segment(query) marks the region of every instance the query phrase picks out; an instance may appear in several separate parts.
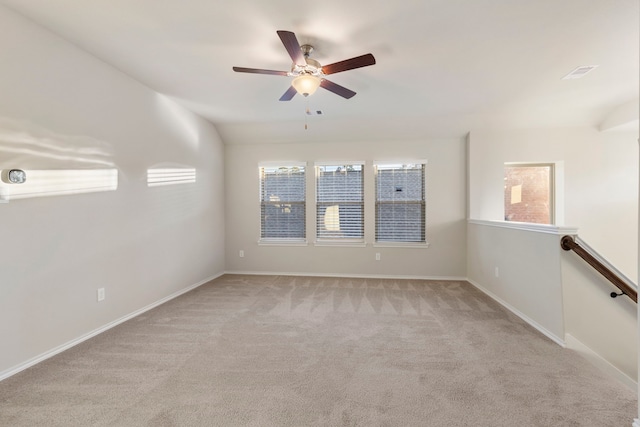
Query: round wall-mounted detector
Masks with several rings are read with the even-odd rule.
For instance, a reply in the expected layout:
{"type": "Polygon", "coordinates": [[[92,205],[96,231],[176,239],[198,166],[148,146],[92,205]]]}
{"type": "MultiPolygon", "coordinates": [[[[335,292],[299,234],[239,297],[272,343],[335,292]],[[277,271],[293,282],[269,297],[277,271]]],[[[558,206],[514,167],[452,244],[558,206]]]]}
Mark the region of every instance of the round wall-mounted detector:
{"type": "Polygon", "coordinates": [[[19,184],[24,183],[26,180],[26,172],[22,170],[18,169],[13,169],[8,172],[7,176],[8,180],[10,183],[19,184]]]}

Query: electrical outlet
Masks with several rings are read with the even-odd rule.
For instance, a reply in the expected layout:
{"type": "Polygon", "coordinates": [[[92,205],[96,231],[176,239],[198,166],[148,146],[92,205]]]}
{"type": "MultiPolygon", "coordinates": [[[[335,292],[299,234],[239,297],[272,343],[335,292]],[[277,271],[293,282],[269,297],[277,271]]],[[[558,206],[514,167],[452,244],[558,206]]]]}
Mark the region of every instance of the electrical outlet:
{"type": "Polygon", "coordinates": [[[97,301],[100,302],[104,300],[105,298],[105,288],[100,288],[98,289],[97,290],[97,301]]]}
{"type": "Polygon", "coordinates": [[[245,250],[240,250],[239,253],[239,257],[243,258],[245,256],[244,251],[245,250]]]}
{"type": "Polygon", "coordinates": [[[380,261],[381,259],[381,255],[380,253],[376,253],[375,255],[375,259],[376,261],[380,261]]]}
{"type": "Polygon", "coordinates": [[[495,277],[498,278],[499,276],[499,268],[497,267],[495,267],[495,277]]]}

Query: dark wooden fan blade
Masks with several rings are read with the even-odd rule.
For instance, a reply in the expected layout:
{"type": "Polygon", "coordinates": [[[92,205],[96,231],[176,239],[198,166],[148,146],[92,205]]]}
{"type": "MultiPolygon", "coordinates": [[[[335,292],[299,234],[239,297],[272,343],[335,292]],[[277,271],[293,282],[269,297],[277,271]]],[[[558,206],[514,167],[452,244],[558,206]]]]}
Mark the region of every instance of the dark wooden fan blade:
{"type": "Polygon", "coordinates": [[[233,70],[237,72],[249,73],[260,74],[276,75],[287,76],[289,72],[283,71],[270,70],[238,67],[233,66],[233,70]]]}
{"type": "Polygon", "coordinates": [[[375,58],[371,53],[349,59],[331,64],[322,66],[322,70],[325,75],[328,75],[340,72],[358,68],[373,65],[376,63],[375,58]]]}
{"type": "Polygon", "coordinates": [[[355,92],[350,90],[344,87],[325,79],[323,79],[320,84],[321,87],[347,99],[349,99],[357,94],[355,92]]]}
{"type": "Polygon", "coordinates": [[[303,53],[296,37],[293,32],[280,30],[277,33],[289,55],[295,64],[300,66],[304,66],[307,64],[303,53]]]}
{"type": "Polygon", "coordinates": [[[281,96],[279,100],[282,101],[289,101],[295,96],[297,92],[295,88],[292,86],[290,86],[288,90],[281,96]]]}

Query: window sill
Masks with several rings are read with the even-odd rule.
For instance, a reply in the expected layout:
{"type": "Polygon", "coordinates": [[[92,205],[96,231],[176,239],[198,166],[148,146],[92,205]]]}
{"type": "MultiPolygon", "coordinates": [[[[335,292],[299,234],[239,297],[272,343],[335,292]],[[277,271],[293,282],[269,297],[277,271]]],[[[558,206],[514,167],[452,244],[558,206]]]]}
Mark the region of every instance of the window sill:
{"type": "Polygon", "coordinates": [[[308,242],[305,240],[298,240],[276,239],[261,239],[257,241],[259,246],[308,246],[308,242]]]}
{"type": "Polygon", "coordinates": [[[355,240],[347,241],[336,241],[320,240],[314,242],[314,246],[340,247],[366,247],[366,243],[363,241],[353,241],[355,240]]]}
{"type": "Polygon", "coordinates": [[[509,221],[491,220],[468,219],[468,223],[471,224],[496,227],[543,233],[558,234],[577,234],[578,229],[574,227],[529,223],[509,221]]]}
{"type": "Polygon", "coordinates": [[[373,247],[399,248],[428,249],[431,243],[426,242],[377,242],[373,244],[373,247]]]}

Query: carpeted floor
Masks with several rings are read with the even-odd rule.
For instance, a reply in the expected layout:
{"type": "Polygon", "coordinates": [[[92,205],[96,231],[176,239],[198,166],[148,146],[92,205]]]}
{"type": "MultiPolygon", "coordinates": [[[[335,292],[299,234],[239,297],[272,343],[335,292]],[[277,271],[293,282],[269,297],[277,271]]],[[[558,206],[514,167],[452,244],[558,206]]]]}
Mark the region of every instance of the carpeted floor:
{"type": "Polygon", "coordinates": [[[466,282],[226,275],[0,383],[0,426],[464,426],[630,426],[637,411],[636,394],[607,377],[575,353],[554,344],[466,282]]]}

